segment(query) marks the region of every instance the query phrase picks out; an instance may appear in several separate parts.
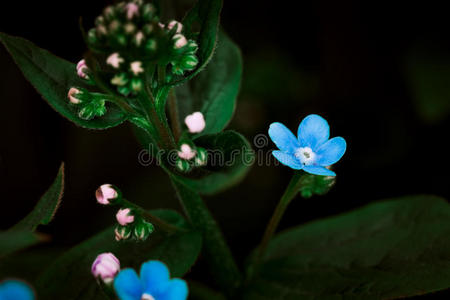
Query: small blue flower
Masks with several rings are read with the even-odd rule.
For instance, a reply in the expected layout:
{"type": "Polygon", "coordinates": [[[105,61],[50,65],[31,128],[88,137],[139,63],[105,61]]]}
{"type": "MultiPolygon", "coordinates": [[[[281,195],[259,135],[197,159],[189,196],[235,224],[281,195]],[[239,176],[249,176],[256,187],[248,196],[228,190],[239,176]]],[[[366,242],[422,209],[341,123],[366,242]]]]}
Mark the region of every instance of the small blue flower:
{"type": "Polygon", "coordinates": [[[282,124],[277,122],[271,124],[269,130],[269,135],[280,150],[272,152],[276,159],[285,165],[297,170],[303,170],[309,173],[317,175],[336,176],[334,172],[326,168],[340,160],[346,150],[346,143],[343,137],[335,137],[329,140],[329,126],[326,120],[318,115],[312,114],[303,119],[298,128],[298,138],[296,138],[292,132],[282,124]]]}
{"type": "Polygon", "coordinates": [[[140,279],[134,269],[124,269],[117,275],[114,281],[114,288],[120,300],[183,300],[187,299],[188,293],[188,286],[184,280],[176,278],[170,279],[170,274],[166,265],[159,261],[149,261],[141,265],[140,275],[140,279]]]}
{"type": "Polygon", "coordinates": [[[31,287],[27,284],[21,281],[17,280],[6,280],[0,283],[0,300],[34,300],[35,298],[34,293],[31,287]]]}

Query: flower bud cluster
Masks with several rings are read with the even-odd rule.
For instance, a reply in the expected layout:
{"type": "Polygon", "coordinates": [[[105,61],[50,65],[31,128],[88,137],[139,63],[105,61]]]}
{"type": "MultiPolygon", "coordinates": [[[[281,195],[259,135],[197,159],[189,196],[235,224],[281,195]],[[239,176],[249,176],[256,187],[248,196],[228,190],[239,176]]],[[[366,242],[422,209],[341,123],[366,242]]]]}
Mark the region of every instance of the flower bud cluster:
{"type": "MultiPolygon", "coordinates": [[[[135,96],[141,92],[148,78],[153,76],[156,65],[169,67],[168,71],[177,75],[182,75],[186,71],[193,70],[198,63],[196,55],[197,45],[193,40],[189,40],[182,34],[183,24],[173,20],[166,25],[160,23],[156,7],[150,3],[145,3],[141,0],[122,1],[107,7],[100,16],[96,18],[95,27],[88,31],[87,38],[87,43],[97,61],[99,70],[91,70],[99,74],[95,77],[103,81],[124,96],[135,96]]],[[[90,76],[86,72],[82,72],[82,65],[77,70],[80,77],[90,76]]],[[[169,72],[167,76],[172,76],[169,72]]]]}
{"type": "Polygon", "coordinates": [[[176,163],[177,169],[183,172],[188,172],[194,167],[200,167],[206,165],[207,161],[207,150],[203,148],[194,146],[187,143],[181,143],[178,153],[178,157],[176,163]]]}
{"type": "Polygon", "coordinates": [[[98,203],[104,205],[118,205],[123,207],[116,213],[117,226],[114,231],[116,241],[125,240],[132,238],[143,241],[147,239],[154,230],[153,224],[146,222],[139,211],[131,207],[126,207],[132,205],[124,199],[123,199],[120,191],[114,186],[110,184],[103,184],[97,189],[95,194],[98,203]]]}
{"type": "Polygon", "coordinates": [[[90,120],[95,117],[102,116],[106,113],[105,100],[104,96],[102,94],[92,93],[83,88],[79,88],[71,87],[68,92],[68,98],[70,103],[75,106],[79,107],[78,115],[81,119],[90,120]]]}

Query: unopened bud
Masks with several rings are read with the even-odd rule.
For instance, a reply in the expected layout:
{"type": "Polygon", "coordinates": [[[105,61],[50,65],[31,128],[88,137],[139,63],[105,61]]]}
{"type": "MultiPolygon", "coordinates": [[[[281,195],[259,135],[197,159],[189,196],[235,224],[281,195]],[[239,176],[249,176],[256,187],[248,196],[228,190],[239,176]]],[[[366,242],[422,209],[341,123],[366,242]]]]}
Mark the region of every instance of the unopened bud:
{"type": "Polygon", "coordinates": [[[131,237],[131,228],[128,226],[124,226],[118,225],[115,229],[115,237],[116,241],[125,240],[131,237]]]}
{"type": "Polygon", "coordinates": [[[131,210],[128,208],[124,208],[126,209],[121,209],[117,212],[116,217],[117,221],[120,225],[125,226],[129,224],[134,222],[135,217],[131,214],[131,210]]]}
{"type": "Polygon", "coordinates": [[[117,52],[112,54],[107,58],[106,62],[107,64],[112,66],[114,68],[119,68],[120,64],[124,62],[124,59],[120,57],[119,52],[118,54],[117,52]]]}
{"type": "Polygon", "coordinates": [[[85,79],[89,79],[87,74],[86,73],[86,72],[88,69],[87,65],[84,59],[80,60],[76,67],[77,69],[77,73],[79,77],[85,79]]]}
{"type": "Polygon", "coordinates": [[[189,115],[185,118],[185,123],[190,133],[198,133],[202,131],[205,127],[206,123],[203,114],[200,112],[194,112],[193,114],[189,115]]]}
{"type": "Polygon", "coordinates": [[[169,23],[167,26],[168,29],[171,30],[175,27],[176,27],[176,33],[181,33],[182,29],[183,29],[183,25],[179,22],[174,20],[170,22],[169,23]]]}
{"type": "Polygon", "coordinates": [[[176,34],[173,36],[173,40],[175,40],[174,48],[177,49],[184,47],[188,43],[187,40],[184,35],[180,34],[176,34]]]}
{"type": "Polygon", "coordinates": [[[97,202],[103,205],[107,205],[109,204],[118,197],[118,193],[111,184],[103,184],[97,189],[95,194],[96,196],[97,202]]]}
{"type": "Polygon", "coordinates": [[[197,154],[194,161],[196,166],[202,166],[206,165],[207,161],[207,153],[206,149],[199,147],[197,147],[197,154]]]}
{"type": "Polygon", "coordinates": [[[117,274],[120,270],[120,261],[111,253],[103,253],[98,255],[92,265],[91,271],[95,278],[100,278],[104,283],[108,284],[112,282],[117,274]]]}
{"type": "Polygon", "coordinates": [[[141,224],[136,225],[134,230],[134,234],[136,238],[136,239],[143,240],[143,241],[147,239],[150,234],[154,231],[154,225],[145,221],[143,221],[139,223],[141,224]]]}
{"type": "Polygon", "coordinates": [[[191,164],[186,160],[178,158],[176,162],[176,168],[182,172],[189,172],[191,169],[191,164]]]}
{"type": "Polygon", "coordinates": [[[69,101],[73,104],[77,104],[81,103],[81,100],[77,98],[77,94],[80,94],[80,90],[76,89],[78,88],[70,88],[68,94],[69,101]]]}
{"type": "Polygon", "coordinates": [[[178,155],[181,159],[188,160],[189,160],[195,157],[196,153],[196,151],[191,148],[188,144],[182,144],[180,148],[180,151],[178,151],[178,155]]]}

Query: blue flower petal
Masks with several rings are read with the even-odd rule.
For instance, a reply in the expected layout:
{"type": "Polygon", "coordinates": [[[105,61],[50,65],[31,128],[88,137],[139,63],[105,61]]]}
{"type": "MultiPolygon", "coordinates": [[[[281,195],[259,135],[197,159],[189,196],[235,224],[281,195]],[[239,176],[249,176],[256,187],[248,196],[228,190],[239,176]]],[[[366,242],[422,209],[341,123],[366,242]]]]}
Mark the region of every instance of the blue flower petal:
{"type": "Polygon", "coordinates": [[[270,125],[268,132],[270,137],[279,149],[287,153],[294,154],[296,150],[300,147],[300,145],[297,139],[291,131],[287,127],[280,123],[276,122],[270,125]]]}
{"type": "Polygon", "coordinates": [[[300,143],[301,147],[310,147],[314,151],[322,144],[326,142],[329,138],[329,127],[328,123],[325,119],[320,116],[315,114],[311,114],[304,118],[300,124],[298,130],[298,139],[300,143]]]}
{"type": "Polygon", "coordinates": [[[293,155],[285,153],[281,151],[273,151],[272,153],[275,158],[281,163],[293,169],[298,170],[302,169],[303,168],[303,164],[293,155]]]}
{"type": "Polygon", "coordinates": [[[316,164],[323,166],[328,166],[333,164],[340,160],[344,154],[346,150],[346,142],[344,138],[340,137],[334,137],[322,145],[317,149],[316,156],[317,154],[316,164]]]}
{"type": "Polygon", "coordinates": [[[150,294],[154,296],[162,295],[162,294],[167,288],[169,284],[170,276],[169,270],[165,264],[159,261],[148,261],[142,265],[140,272],[141,279],[144,285],[144,292],[150,294]]]}
{"type": "Polygon", "coordinates": [[[141,281],[136,273],[133,269],[125,269],[121,271],[116,277],[114,281],[114,288],[120,300],[140,300],[143,293],[143,285],[141,281]]]}
{"type": "Polygon", "coordinates": [[[332,176],[336,176],[336,173],[326,168],[321,166],[316,166],[313,165],[309,166],[304,166],[303,170],[311,174],[318,175],[332,176]]]}
{"type": "Polygon", "coordinates": [[[188,287],[185,281],[181,279],[176,278],[171,280],[170,279],[169,285],[164,293],[157,298],[157,300],[186,300],[188,296],[188,287]]]}
{"type": "Polygon", "coordinates": [[[16,280],[6,280],[0,284],[0,300],[34,300],[35,298],[34,293],[30,286],[22,281],[16,280]]]}

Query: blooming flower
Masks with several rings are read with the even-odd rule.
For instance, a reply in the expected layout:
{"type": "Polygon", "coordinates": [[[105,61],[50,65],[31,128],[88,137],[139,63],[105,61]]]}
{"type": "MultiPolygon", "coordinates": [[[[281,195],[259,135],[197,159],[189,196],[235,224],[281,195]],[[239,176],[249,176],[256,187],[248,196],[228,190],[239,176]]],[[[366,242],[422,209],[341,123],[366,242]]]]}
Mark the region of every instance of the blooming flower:
{"type": "Polygon", "coordinates": [[[111,283],[116,275],[120,270],[120,261],[111,253],[103,253],[98,255],[91,267],[91,271],[95,278],[100,278],[106,283],[111,283]]]}
{"type": "Polygon", "coordinates": [[[0,300],[34,300],[35,298],[34,293],[32,289],[29,285],[24,282],[17,280],[6,280],[0,283],[0,300]]]}
{"type": "Polygon", "coordinates": [[[117,220],[120,225],[125,226],[133,222],[134,222],[134,216],[129,213],[131,212],[129,208],[124,208],[126,209],[121,209],[117,212],[116,217],[117,220]]]}
{"type": "Polygon", "coordinates": [[[139,278],[136,272],[132,269],[124,269],[117,275],[114,281],[114,288],[120,300],[183,300],[187,299],[188,293],[188,286],[184,280],[176,278],[170,279],[170,274],[166,265],[159,261],[148,261],[142,265],[139,278]]]}
{"type": "Polygon", "coordinates": [[[145,71],[144,70],[142,67],[142,62],[138,61],[135,61],[130,64],[130,68],[134,75],[137,75],[145,71]]]}
{"type": "Polygon", "coordinates": [[[194,112],[193,114],[189,115],[185,118],[185,123],[190,133],[198,133],[202,131],[205,127],[205,120],[203,114],[200,112],[194,112]]]}
{"type": "Polygon", "coordinates": [[[95,194],[96,196],[97,202],[103,205],[107,205],[110,204],[111,200],[112,200],[118,197],[118,194],[116,190],[109,184],[103,184],[97,189],[95,194]]]}
{"type": "Polygon", "coordinates": [[[272,152],[276,159],[295,170],[303,170],[312,174],[318,175],[337,176],[334,172],[326,168],[340,160],[346,149],[346,141],[341,137],[335,137],[329,140],[329,126],[326,120],[317,115],[313,114],[303,119],[298,128],[298,138],[296,138],[292,132],[282,124],[277,122],[271,124],[269,130],[269,135],[280,150],[272,152]]]}

